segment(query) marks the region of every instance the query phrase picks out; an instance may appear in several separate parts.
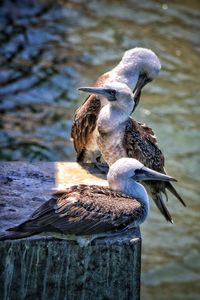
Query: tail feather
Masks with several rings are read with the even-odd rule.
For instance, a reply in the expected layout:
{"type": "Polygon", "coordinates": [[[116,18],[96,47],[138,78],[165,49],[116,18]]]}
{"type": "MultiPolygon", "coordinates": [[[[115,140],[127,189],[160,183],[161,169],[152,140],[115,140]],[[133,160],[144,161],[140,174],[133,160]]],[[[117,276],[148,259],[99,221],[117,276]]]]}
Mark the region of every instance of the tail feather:
{"type": "Polygon", "coordinates": [[[166,182],[165,187],[179,200],[182,204],[182,205],[186,207],[186,205],[182,198],[180,196],[177,192],[176,190],[170,182],[166,182]]]}
{"type": "Polygon", "coordinates": [[[157,193],[152,195],[152,199],[153,199],[157,207],[160,211],[167,221],[173,224],[173,220],[167,208],[164,203],[161,193],[157,193]]]}
{"type": "Polygon", "coordinates": [[[34,233],[26,232],[20,232],[9,231],[1,233],[0,234],[0,241],[10,240],[19,239],[27,237],[34,235],[34,233]]]}

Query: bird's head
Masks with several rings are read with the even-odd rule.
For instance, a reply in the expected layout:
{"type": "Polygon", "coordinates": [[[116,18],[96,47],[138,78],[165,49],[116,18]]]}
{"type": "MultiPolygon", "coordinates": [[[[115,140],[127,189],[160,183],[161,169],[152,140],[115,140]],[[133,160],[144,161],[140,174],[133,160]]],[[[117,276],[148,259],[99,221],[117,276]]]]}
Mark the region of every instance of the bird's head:
{"type": "Polygon", "coordinates": [[[126,181],[130,179],[136,181],[147,181],[151,180],[156,181],[175,181],[177,180],[172,177],[158,172],[144,166],[142,163],[135,159],[131,158],[121,158],[115,162],[110,168],[107,177],[109,184],[111,188],[115,185],[115,183],[123,180],[126,181]]]}
{"type": "Polygon", "coordinates": [[[103,96],[109,102],[111,106],[116,107],[124,111],[129,115],[130,115],[133,110],[135,105],[134,96],[131,90],[126,84],[120,82],[114,81],[116,82],[111,82],[103,86],[99,87],[80,87],[78,90],[86,92],[95,94],[102,97],[103,96]]]}
{"type": "Polygon", "coordinates": [[[151,49],[141,48],[137,47],[126,51],[123,56],[122,59],[115,69],[125,78],[129,78],[129,82],[131,82],[131,78],[134,78],[132,87],[130,83],[129,85],[130,88],[133,88],[133,90],[135,101],[135,105],[134,110],[139,102],[142,88],[149,82],[156,78],[160,72],[161,66],[160,61],[155,53],[151,49]]]}

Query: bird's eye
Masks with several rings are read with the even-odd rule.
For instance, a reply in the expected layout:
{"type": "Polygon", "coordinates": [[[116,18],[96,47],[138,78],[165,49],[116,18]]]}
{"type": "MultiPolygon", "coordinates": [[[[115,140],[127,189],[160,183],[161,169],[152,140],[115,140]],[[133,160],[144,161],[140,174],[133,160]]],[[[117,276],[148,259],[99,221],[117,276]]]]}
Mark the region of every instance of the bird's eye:
{"type": "Polygon", "coordinates": [[[110,90],[109,93],[112,97],[115,97],[116,93],[116,91],[114,90],[110,90]]]}

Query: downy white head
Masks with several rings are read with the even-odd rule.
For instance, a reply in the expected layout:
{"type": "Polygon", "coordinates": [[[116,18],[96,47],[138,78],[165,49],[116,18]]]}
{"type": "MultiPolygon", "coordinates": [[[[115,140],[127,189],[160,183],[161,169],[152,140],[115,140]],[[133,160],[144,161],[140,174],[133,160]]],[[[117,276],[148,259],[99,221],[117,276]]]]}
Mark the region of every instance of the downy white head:
{"type": "Polygon", "coordinates": [[[117,66],[112,70],[108,72],[109,76],[109,82],[115,81],[119,81],[127,84],[134,94],[135,100],[135,109],[139,101],[142,88],[148,83],[157,77],[161,69],[161,65],[160,61],[155,53],[151,50],[146,48],[136,47],[125,52],[121,60],[117,66]]]}
{"type": "Polygon", "coordinates": [[[97,123],[97,126],[103,130],[103,131],[112,129],[127,120],[127,119],[134,109],[135,103],[134,95],[131,90],[126,84],[119,82],[111,82],[101,87],[82,87],[78,89],[85,92],[96,94],[102,96],[107,99],[108,104],[103,107],[100,112],[97,123]]]}
{"type": "Polygon", "coordinates": [[[144,166],[142,163],[135,159],[131,158],[121,158],[111,165],[107,177],[108,182],[111,189],[116,191],[120,191],[136,199],[141,202],[144,206],[148,215],[149,208],[149,199],[146,191],[144,187],[136,181],[146,181],[150,180],[159,181],[177,181],[173,177],[160,173],[144,166]]]}

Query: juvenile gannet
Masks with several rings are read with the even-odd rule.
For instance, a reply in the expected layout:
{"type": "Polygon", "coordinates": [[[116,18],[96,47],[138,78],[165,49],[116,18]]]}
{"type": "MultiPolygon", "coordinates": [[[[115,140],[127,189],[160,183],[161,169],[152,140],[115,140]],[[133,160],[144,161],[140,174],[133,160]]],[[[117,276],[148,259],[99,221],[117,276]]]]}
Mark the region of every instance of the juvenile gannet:
{"type": "Polygon", "coordinates": [[[9,229],[4,233],[0,235],[0,240],[15,239],[26,237],[34,235],[47,233],[51,236],[54,233],[59,233],[67,236],[71,235],[76,236],[85,236],[92,235],[91,240],[99,236],[106,236],[112,233],[138,226],[146,220],[149,210],[149,200],[145,189],[141,184],[135,181],[148,180],[176,181],[174,178],[154,171],[146,167],[137,160],[129,158],[122,158],[112,165],[107,176],[109,187],[82,185],[73,186],[65,190],[53,195],[53,197],[42,205],[33,213],[31,217],[21,224],[15,227],[9,229]]]}
{"type": "MultiPolygon", "coordinates": [[[[143,48],[134,48],[125,52],[121,60],[117,66],[110,71],[100,76],[96,81],[95,86],[103,86],[111,82],[116,81],[126,83],[133,92],[134,90],[135,102],[134,110],[140,99],[141,90],[146,84],[154,79],[159,73],[161,66],[159,59],[153,51],[143,48]]],[[[107,103],[107,99],[98,94],[91,94],[80,107],[76,110],[72,127],[71,134],[76,152],[77,152],[77,162],[89,162],[96,163],[97,158],[100,156],[99,150],[96,141],[96,122],[101,108],[107,103]]]]}
{"type": "MultiPolygon", "coordinates": [[[[106,98],[109,103],[102,108],[99,114],[97,122],[98,135],[97,142],[102,155],[107,164],[110,166],[117,160],[122,157],[129,157],[137,159],[143,163],[146,166],[154,170],[164,174],[167,174],[164,167],[164,156],[158,146],[156,137],[152,129],[141,123],[139,123],[129,116],[135,107],[135,99],[133,94],[129,87],[126,84],[117,82],[113,82],[108,84],[103,87],[85,87],[79,88],[79,90],[100,95],[106,98]]],[[[185,204],[170,182],[148,182],[146,185],[154,201],[158,208],[165,217],[167,221],[173,222],[172,218],[163,201],[162,192],[167,197],[166,188],[177,197],[185,207],[185,204]]]]}

